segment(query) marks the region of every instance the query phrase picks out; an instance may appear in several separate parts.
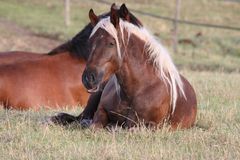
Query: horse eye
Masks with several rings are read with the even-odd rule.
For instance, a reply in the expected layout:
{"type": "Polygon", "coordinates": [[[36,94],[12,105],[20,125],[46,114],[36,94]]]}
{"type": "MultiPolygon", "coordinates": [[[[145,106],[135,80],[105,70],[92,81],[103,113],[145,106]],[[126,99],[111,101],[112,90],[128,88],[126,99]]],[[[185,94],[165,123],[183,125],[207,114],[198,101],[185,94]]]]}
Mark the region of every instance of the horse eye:
{"type": "Polygon", "coordinates": [[[109,47],[113,47],[114,46],[114,42],[110,42],[109,45],[109,47]]]}

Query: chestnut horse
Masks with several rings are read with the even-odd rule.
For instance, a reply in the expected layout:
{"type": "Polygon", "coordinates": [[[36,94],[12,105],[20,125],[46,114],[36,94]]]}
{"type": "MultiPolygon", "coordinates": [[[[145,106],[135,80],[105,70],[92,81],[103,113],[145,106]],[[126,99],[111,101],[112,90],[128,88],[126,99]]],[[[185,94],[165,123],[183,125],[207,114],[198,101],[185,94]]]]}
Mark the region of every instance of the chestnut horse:
{"type": "MultiPolygon", "coordinates": [[[[125,104],[125,100],[120,98],[119,95],[121,89],[119,85],[115,76],[112,76],[112,77],[107,83],[103,84],[98,92],[92,93],[88,101],[88,103],[86,107],[82,113],[78,116],[74,116],[66,113],[59,113],[58,115],[50,117],[45,121],[48,123],[53,123],[62,125],[66,125],[71,123],[74,122],[80,122],[80,124],[84,127],[85,127],[89,126],[96,111],[100,100],[101,98],[101,102],[106,101],[112,102],[116,105],[120,104],[125,104]]],[[[126,7],[123,3],[118,11],[119,16],[122,20],[127,21],[137,27],[142,27],[142,23],[130,12],[129,12],[126,7]]],[[[97,22],[99,19],[94,13],[92,9],[91,9],[89,13],[90,20],[92,25],[95,26],[97,22]]]]}
{"type": "Polygon", "coordinates": [[[143,27],[137,27],[126,21],[121,20],[114,4],[111,8],[110,17],[96,20],[90,16],[91,21],[96,21],[96,26],[94,27],[89,40],[91,52],[89,56],[85,70],[83,74],[83,83],[88,90],[92,92],[97,92],[101,84],[107,82],[114,73],[120,86],[117,96],[121,99],[116,102],[107,98],[112,96],[106,93],[104,97],[104,90],[97,109],[93,118],[92,128],[100,128],[104,127],[108,124],[113,122],[124,125],[126,127],[131,127],[137,124],[142,123],[148,126],[162,126],[163,122],[169,123],[172,129],[181,128],[187,128],[192,127],[196,119],[197,105],[196,96],[194,90],[190,84],[177,70],[167,50],[143,27]]]}
{"type": "MultiPolygon", "coordinates": [[[[91,32],[93,24],[88,24],[85,28],[70,41],[54,49],[47,54],[37,54],[25,52],[20,52],[0,53],[0,60],[0,100],[3,104],[5,108],[22,109],[28,109],[34,107],[35,111],[40,107],[49,107],[51,108],[67,106],[74,106],[78,104],[85,106],[89,95],[83,86],[80,79],[86,62],[85,62],[88,57],[87,41],[91,32]]],[[[101,90],[100,92],[91,96],[87,108],[84,113],[88,113],[89,112],[92,117],[101,95],[101,90]],[[94,106],[93,111],[90,106],[94,106]]],[[[142,24],[131,14],[127,17],[123,17],[121,12],[119,10],[119,14],[122,19],[128,19],[133,24],[138,26],[142,24]]],[[[96,19],[103,18],[109,16],[109,13],[94,17],[96,19]]]]}

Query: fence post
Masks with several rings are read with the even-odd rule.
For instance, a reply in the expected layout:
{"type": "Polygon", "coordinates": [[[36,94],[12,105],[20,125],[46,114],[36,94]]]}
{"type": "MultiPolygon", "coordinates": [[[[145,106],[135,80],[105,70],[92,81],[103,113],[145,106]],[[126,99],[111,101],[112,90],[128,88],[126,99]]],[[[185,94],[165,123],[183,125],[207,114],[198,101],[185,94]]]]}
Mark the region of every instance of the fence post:
{"type": "Polygon", "coordinates": [[[174,53],[177,53],[178,51],[178,47],[177,49],[178,45],[178,23],[180,12],[180,10],[181,0],[176,0],[175,14],[174,18],[173,27],[173,49],[174,53]]]}
{"type": "Polygon", "coordinates": [[[70,0],[64,0],[64,6],[65,10],[64,14],[65,24],[67,27],[70,26],[71,22],[70,21],[70,0]]]}

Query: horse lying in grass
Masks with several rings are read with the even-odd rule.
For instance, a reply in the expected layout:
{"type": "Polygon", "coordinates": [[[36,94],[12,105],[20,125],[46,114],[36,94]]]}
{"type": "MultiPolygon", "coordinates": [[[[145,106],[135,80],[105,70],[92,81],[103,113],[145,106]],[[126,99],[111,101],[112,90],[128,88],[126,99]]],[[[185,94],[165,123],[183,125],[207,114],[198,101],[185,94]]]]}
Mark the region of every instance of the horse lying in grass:
{"type": "Polygon", "coordinates": [[[87,46],[86,42],[92,30],[92,25],[88,24],[84,29],[71,40],[63,44],[46,54],[41,54],[17,51],[8,53],[0,53],[0,102],[3,104],[4,108],[8,108],[22,110],[31,108],[35,110],[42,108],[75,107],[79,105],[85,106],[90,95],[84,87],[81,81],[82,73],[85,66],[88,55],[87,46]]]}
{"type": "MultiPolygon", "coordinates": [[[[88,59],[86,67],[82,77],[83,83],[90,93],[98,93],[101,88],[101,84],[106,84],[102,92],[100,100],[98,104],[97,110],[94,114],[90,127],[95,129],[105,127],[109,124],[117,124],[129,128],[137,125],[143,123],[148,126],[157,127],[162,126],[164,122],[169,123],[172,129],[181,128],[189,128],[195,123],[197,108],[196,95],[191,85],[183,76],[179,74],[169,55],[168,51],[142,26],[133,25],[126,19],[123,20],[119,18],[119,14],[113,3],[111,9],[110,16],[102,19],[98,19],[91,9],[89,15],[91,21],[94,27],[89,40],[91,53],[88,59]]],[[[63,113],[51,118],[51,121],[62,124],[68,124],[79,119],[89,107],[86,107],[82,114],[77,117],[63,113]]],[[[129,12],[126,6],[122,4],[121,9],[124,17],[129,17],[129,12]]]]}
{"type": "Polygon", "coordinates": [[[86,68],[83,74],[83,83],[87,89],[93,92],[97,92],[101,83],[106,83],[113,74],[115,74],[120,85],[120,90],[116,98],[120,99],[117,106],[112,101],[107,98],[112,95],[107,94],[104,97],[104,90],[97,110],[93,119],[92,128],[100,128],[105,127],[108,123],[113,122],[123,125],[128,128],[140,123],[153,127],[161,126],[165,122],[169,123],[172,129],[181,128],[188,128],[193,126],[196,117],[197,105],[196,96],[194,90],[190,84],[177,70],[167,50],[143,27],[139,28],[126,21],[121,20],[114,5],[111,8],[110,17],[97,20],[96,25],[93,29],[89,41],[90,49],[91,53],[87,62],[86,68]],[[124,105],[121,103],[123,98],[124,105]]]}
{"type": "Polygon", "coordinates": [[[17,62],[10,64],[5,64],[0,66],[0,100],[5,108],[18,109],[27,109],[32,108],[36,110],[42,107],[50,107],[54,108],[58,107],[73,106],[81,104],[85,105],[89,96],[89,94],[83,86],[80,80],[82,75],[83,69],[85,66],[85,60],[75,57],[75,55],[67,51],[52,56],[48,55],[37,55],[30,58],[28,57],[23,58],[17,62]]]}

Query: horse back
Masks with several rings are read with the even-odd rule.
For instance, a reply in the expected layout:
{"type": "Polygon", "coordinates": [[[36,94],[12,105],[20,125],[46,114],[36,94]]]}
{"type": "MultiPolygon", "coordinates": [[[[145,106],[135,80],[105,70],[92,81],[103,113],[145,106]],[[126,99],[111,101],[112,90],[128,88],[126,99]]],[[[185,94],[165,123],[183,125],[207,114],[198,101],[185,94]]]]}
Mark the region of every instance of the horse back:
{"type": "Polygon", "coordinates": [[[30,60],[35,58],[40,57],[43,55],[39,53],[27,52],[17,51],[13,51],[11,52],[0,52],[0,65],[2,65],[14,63],[20,62],[26,60],[30,60]]]}

